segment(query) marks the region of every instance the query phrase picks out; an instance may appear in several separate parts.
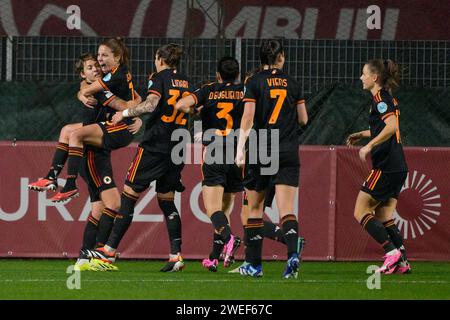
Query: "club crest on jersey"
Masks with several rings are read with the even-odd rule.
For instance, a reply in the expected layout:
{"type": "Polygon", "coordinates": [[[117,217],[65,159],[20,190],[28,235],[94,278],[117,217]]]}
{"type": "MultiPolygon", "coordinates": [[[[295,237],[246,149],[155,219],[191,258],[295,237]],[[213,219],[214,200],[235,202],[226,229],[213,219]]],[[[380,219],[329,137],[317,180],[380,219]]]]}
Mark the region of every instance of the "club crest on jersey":
{"type": "Polygon", "coordinates": [[[103,81],[107,82],[107,81],[111,80],[111,73],[108,73],[107,75],[103,77],[103,81]]]}
{"type": "Polygon", "coordinates": [[[151,86],[152,88],[153,83],[152,79],[151,81],[150,79],[148,82],[148,90],[151,86]]]}
{"type": "Polygon", "coordinates": [[[388,107],[386,103],[384,102],[380,102],[377,104],[377,108],[379,112],[379,113],[383,113],[387,111],[388,107]]]}

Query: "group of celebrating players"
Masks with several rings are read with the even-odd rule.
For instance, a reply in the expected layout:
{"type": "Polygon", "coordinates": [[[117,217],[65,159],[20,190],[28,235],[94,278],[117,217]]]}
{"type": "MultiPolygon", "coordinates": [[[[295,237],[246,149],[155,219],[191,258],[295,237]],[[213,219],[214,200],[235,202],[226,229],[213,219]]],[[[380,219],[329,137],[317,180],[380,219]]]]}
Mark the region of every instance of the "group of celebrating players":
{"type": "MultiPolygon", "coordinates": [[[[147,97],[143,100],[135,91],[128,65],[128,50],[120,38],[100,42],[97,55],[83,54],[77,63],[77,71],[82,78],[78,98],[89,111],[86,122],[66,125],[62,130],[49,172],[45,177],[30,184],[29,189],[38,191],[58,190],[57,178],[67,162],[67,179],[65,185],[51,200],[55,202],[68,201],[80,195],[76,182],[79,173],[87,183],[92,207],[84,232],[80,255],[75,266],[78,270],[115,270],[116,250],[132,222],[135,205],[141,194],[155,180],[158,203],[164,214],[170,242],[169,260],[161,271],[168,272],[181,271],[185,265],[181,253],[182,237],[180,216],[174,202],[175,192],[182,192],[181,174],[184,164],[178,164],[171,159],[171,152],[176,143],[171,138],[174,130],[186,128],[188,114],[200,114],[203,131],[213,130],[213,137],[203,135],[202,194],[205,208],[214,228],[212,251],[201,263],[206,269],[216,272],[221,258],[226,268],[234,262],[234,256],[242,241],[230,227],[230,217],[236,193],[244,192],[241,220],[244,227],[245,262],[234,271],[246,276],[259,277],[263,276],[262,261],[263,238],[268,238],[284,243],[287,249],[287,260],[283,278],[297,278],[304,241],[299,235],[299,226],[294,208],[299,182],[299,127],[307,124],[308,116],[300,85],[282,70],[286,55],[279,40],[263,40],[260,49],[261,67],[248,73],[243,84],[240,80],[240,69],[238,61],[231,57],[224,57],[217,62],[216,82],[206,84],[195,90],[188,78],[176,71],[182,56],[182,47],[176,44],[163,45],[155,52],[154,63],[156,70],[148,79],[147,97]],[[128,171],[121,195],[114,182],[110,151],[128,146],[143,124],[139,116],[147,114],[144,136],[128,171]],[[266,148],[279,159],[278,171],[267,174],[268,164],[257,157],[255,162],[248,162],[253,155],[248,141],[253,131],[258,137],[263,131],[269,135],[266,148]],[[280,226],[263,219],[264,210],[275,199],[280,217],[280,226]]],[[[398,66],[392,60],[377,60],[366,62],[361,78],[364,89],[370,91],[373,97],[370,109],[370,130],[351,134],[346,141],[349,146],[364,138],[371,138],[370,142],[359,151],[363,162],[369,152],[372,157],[373,169],[361,189],[356,202],[354,215],[364,228],[385,250],[385,260],[378,272],[388,274],[396,272],[407,273],[410,269],[401,235],[392,219],[398,196],[406,176],[407,168],[403,153],[399,131],[399,110],[397,101],[391,96],[391,90],[399,86],[398,66]]]]}

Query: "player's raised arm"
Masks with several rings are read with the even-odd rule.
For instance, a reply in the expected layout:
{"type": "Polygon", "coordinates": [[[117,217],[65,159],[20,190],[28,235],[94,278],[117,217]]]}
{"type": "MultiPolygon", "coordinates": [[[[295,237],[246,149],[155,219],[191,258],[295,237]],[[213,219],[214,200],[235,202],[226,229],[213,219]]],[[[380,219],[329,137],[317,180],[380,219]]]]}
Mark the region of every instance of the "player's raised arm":
{"type": "Polygon", "coordinates": [[[124,118],[132,117],[136,117],[146,113],[150,113],[154,111],[156,108],[159,102],[160,98],[157,94],[151,94],[147,96],[146,100],[145,100],[136,106],[131,108],[124,109],[122,112],[118,112],[113,116],[112,121],[115,124],[119,122],[124,118]]]}

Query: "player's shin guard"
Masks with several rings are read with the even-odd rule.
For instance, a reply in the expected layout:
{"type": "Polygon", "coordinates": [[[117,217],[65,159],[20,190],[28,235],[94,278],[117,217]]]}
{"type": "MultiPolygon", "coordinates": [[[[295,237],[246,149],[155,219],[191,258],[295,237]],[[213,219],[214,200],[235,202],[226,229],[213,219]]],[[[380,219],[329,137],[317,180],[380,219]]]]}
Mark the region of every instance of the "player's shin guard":
{"type": "Polygon", "coordinates": [[[57,179],[67,160],[69,151],[69,146],[68,144],[59,142],[56,148],[53,158],[52,162],[52,166],[49,171],[46,177],[44,178],[51,180],[55,180],[57,179]]]}
{"type": "Polygon", "coordinates": [[[262,259],[262,247],[264,235],[263,231],[264,225],[262,219],[248,219],[247,224],[245,227],[245,234],[244,238],[246,239],[247,243],[245,255],[246,255],[245,260],[247,262],[254,266],[260,266],[262,259]]]}
{"type": "Polygon", "coordinates": [[[90,249],[94,249],[96,243],[96,239],[98,228],[99,221],[95,219],[92,215],[89,215],[88,220],[85,227],[83,237],[83,242],[81,250],[90,249]]]}
{"type": "Polygon", "coordinates": [[[377,241],[384,249],[385,253],[389,252],[396,249],[391,241],[387,232],[385,228],[381,222],[375,218],[374,214],[369,213],[364,216],[360,222],[363,227],[375,241],[377,241]]]}
{"type": "Polygon", "coordinates": [[[115,219],[118,213],[117,212],[113,210],[108,208],[103,208],[101,217],[99,221],[98,231],[96,239],[96,246],[99,247],[103,247],[108,239],[111,233],[111,231],[113,227],[115,219]]]}
{"type": "Polygon", "coordinates": [[[298,222],[296,216],[292,214],[288,214],[290,215],[285,215],[281,220],[281,224],[285,239],[287,247],[288,257],[291,257],[293,253],[298,253],[297,251],[298,239],[298,222]]]}
{"type": "Polygon", "coordinates": [[[383,224],[391,240],[395,247],[401,251],[402,255],[402,259],[407,260],[406,254],[406,250],[403,244],[403,239],[393,219],[390,220],[383,223],[383,224]]]}
{"type": "Polygon", "coordinates": [[[216,232],[217,233],[221,236],[225,243],[229,241],[231,234],[231,229],[228,223],[228,220],[226,216],[223,211],[217,211],[211,215],[211,221],[216,232]]]}
{"type": "Polygon", "coordinates": [[[225,243],[222,238],[223,237],[215,232],[214,231],[213,243],[213,247],[212,251],[209,256],[209,259],[212,260],[216,259],[218,260],[223,250],[225,243]]]}
{"type": "Polygon", "coordinates": [[[134,196],[130,194],[123,190],[121,197],[121,207],[117,215],[110,235],[108,240],[106,244],[111,248],[116,249],[118,248],[120,242],[124,236],[128,229],[132,221],[134,212],[134,208],[138,197],[134,196]]]}
{"type": "Polygon", "coordinates": [[[158,198],[158,202],[159,206],[163,212],[165,217],[171,248],[171,254],[175,255],[181,252],[182,236],[182,229],[180,216],[174,202],[174,199],[164,199],[158,198]]]}
{"type": "Polygon", "coordinates": [[[263,220],[264,226],[264,237],[267,238],[286,244],[286,243],[282,229],[275,224],[269,221],[263,220]]]}
{"type": "Polygon", "coordinates": [[[67,172],[68,176],[67,182],[61,192],[64,193],[74,189],[76,189],[76,184],[75,182],[78,175],[79,170],[81,163],[83,155],[83,148],[75,147],[69,147],[68,166],[67,172]]]}

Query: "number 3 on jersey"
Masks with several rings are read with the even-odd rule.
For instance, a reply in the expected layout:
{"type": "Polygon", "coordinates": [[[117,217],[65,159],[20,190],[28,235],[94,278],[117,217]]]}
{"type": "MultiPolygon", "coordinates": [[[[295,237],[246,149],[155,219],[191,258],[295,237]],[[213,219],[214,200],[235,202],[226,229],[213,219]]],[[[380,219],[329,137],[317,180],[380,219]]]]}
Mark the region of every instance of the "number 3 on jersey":
{"type": "Polygon", "coordinates": [[[216,115],[218,119],[225,119],[227,123],[226,125],[226,129],[224,130],[216,130],[216,134],[222,136],[227,136],[230,132],[230,131],[233,127],[233,119],[229,113],[230,112],[232,111],[234,106],[233,103],[229,102],[218,102],[217,107],[222,110],[218,112],[217,111],[216,115]]]}
{"type": "Polygon", "coordinates": [[[270,97],[273,99],[277,99],[274,109],[271,115],[269,120],[269,124],[273,124],[276,123],[278,118],[285,99],[287,95],[287,91],[284,89],[274,89],[270,90],[270,97]]]}
{"type": "MultiPolygon", "coordinates": [[[[184,113],[180,112],[177,118],[177,111],[175,108],[175,106],[180,97],[180,90],[170,89],[169,92],[170,97],[167,102],[168,105],[172,106],[173,110],[172,114],[170,116],[162,115],[161,120],[167,123],[172,123],[175,119],[175,123],[179,125],[185,125],[187,121],[188,120],[184,118],[184,113]]],[[[184,97],[190,94],[189,92],[184,92],[181,97],[184,97]]]]}

